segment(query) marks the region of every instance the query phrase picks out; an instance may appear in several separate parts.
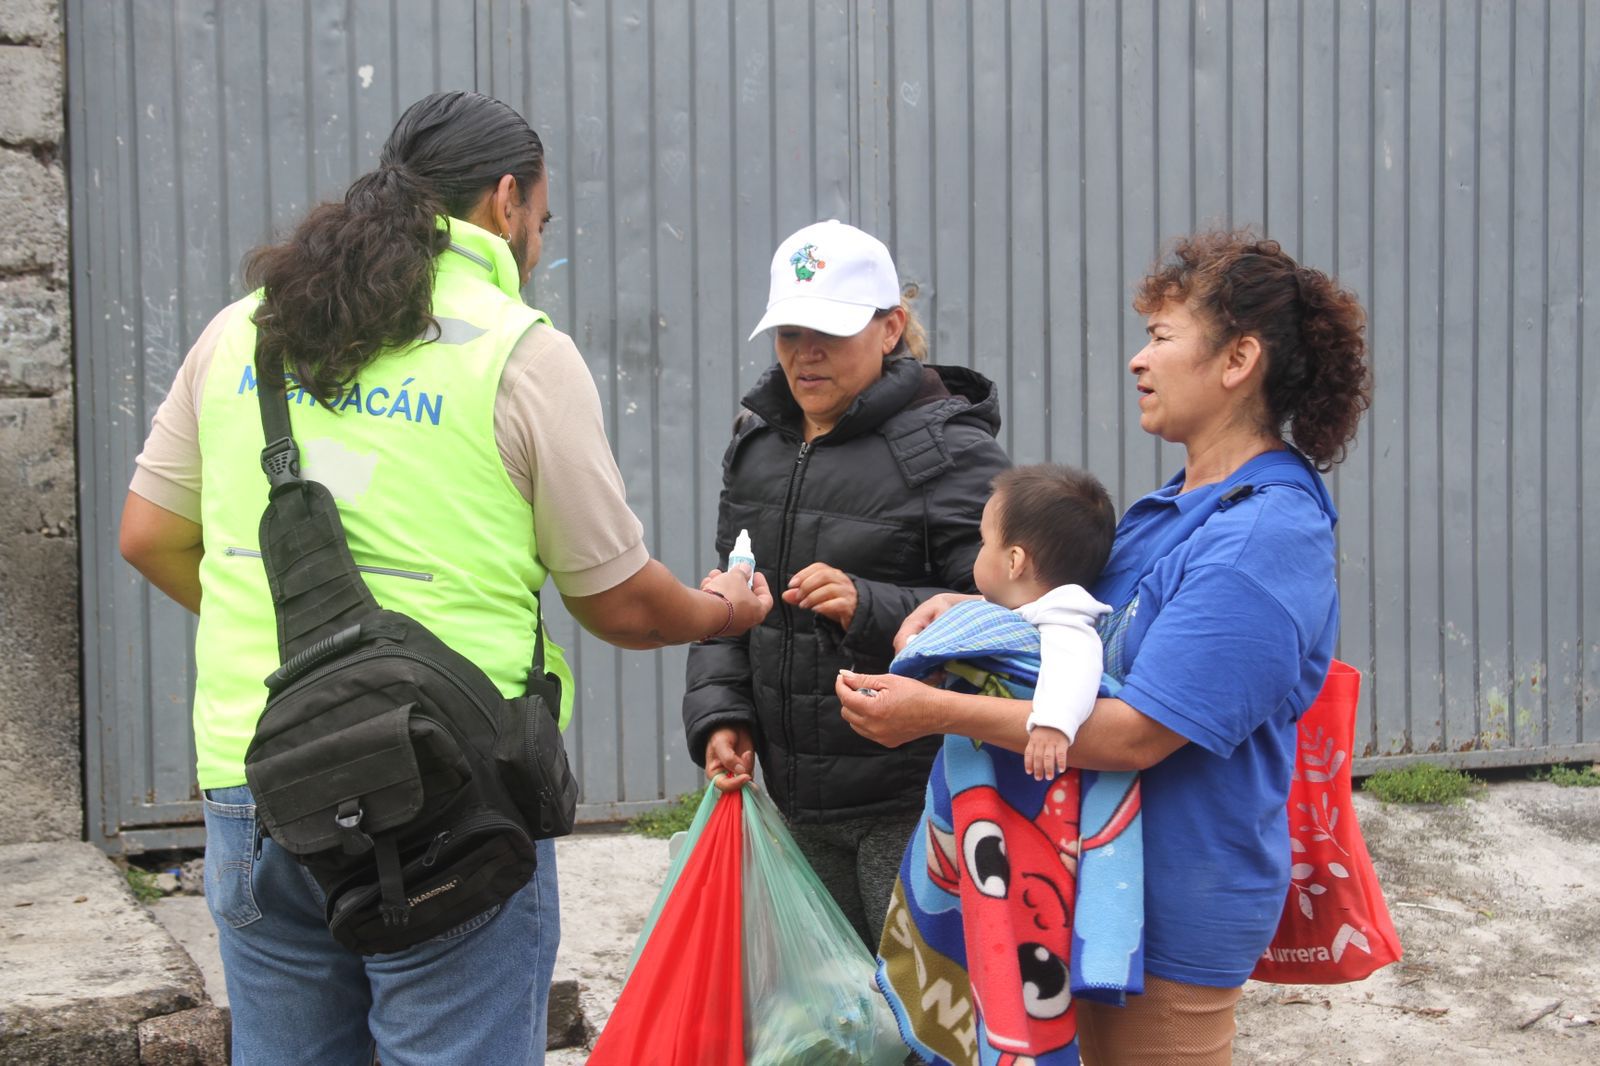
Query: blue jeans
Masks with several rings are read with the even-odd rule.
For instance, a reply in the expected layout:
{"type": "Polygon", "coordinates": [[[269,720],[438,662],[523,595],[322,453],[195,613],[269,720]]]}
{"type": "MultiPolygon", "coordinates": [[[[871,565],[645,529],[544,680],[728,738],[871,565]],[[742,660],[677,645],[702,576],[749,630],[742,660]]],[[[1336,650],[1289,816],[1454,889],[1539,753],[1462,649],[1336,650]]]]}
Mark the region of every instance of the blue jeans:
{"type": "Polygon", "coordinates": [[[204,804],[206,829],[205,895],[217,928],[232,1018],[233,1062],[239,1066],[292,1063],[367,1066],[376,1054],[385,1066],[478,1066],[485,1063],[538,1065],[544,1062],[548,997],[559,939],[559,910],[554,844],[549,839],[536,842],[538,868],[531,882],[502,905],[434,939],[393,954],[361,957],[336,943],[324,920],[324,895],[306,870],[268,838],[258,859],[254,853],[255,805],[247,786],[208,790],[204,804]]]}

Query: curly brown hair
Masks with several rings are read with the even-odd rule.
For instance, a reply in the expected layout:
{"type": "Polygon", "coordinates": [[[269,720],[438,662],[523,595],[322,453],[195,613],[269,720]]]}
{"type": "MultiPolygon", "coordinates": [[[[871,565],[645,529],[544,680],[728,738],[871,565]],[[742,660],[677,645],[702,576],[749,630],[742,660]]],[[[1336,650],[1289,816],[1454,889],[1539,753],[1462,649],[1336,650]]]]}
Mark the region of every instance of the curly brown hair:
{"type": "Polygon", "coordinates": [[[287,240],[255,249],[245,259],[246,284],[264,291],[253,317],[263,354],[280,358],[301,387],[332,409],[346,386],[384,349],[437,336],[438,325],[431,313],[434,258],[449,245],[450,235],[436,224],[439,215],[463,218],[504,174],[515,176],[524,198],[544,174],[542,142],[518,112],[501,101],[472,92],[456,91],[428,95],[407,108],[384,144],[377,169],[354,180],[341,202],[320,204],[305,217],[287,240]]]}
{"type": "Polygon", "coordinates": [[[1267,368],[1263,391],[1269,433],[1286,436],[1324,473],[1343,460],[1363,413],[1370,406],[1372,383],[1365,338],[1366,315],[1356,296],[1321,271],[1299,265],[1274,241],[1238,231],[1194,234],[1177,242],[1168,261],[1157,264],[1138,286],[1133,307],[1142,314],[1151,314],[1169,302],[1181,302],[1207,322],[1215,345],[1249,334],[1261,342],[1267,368]]]}

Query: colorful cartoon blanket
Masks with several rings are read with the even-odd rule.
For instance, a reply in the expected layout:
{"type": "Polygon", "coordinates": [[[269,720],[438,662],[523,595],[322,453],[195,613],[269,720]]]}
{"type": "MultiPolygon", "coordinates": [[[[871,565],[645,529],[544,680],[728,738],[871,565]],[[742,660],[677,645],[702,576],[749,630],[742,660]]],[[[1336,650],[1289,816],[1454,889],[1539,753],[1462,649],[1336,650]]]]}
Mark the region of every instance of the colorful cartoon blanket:
{"type": "MultiPolygon", "coordinates": [[[[903,859],[880,949],[877,978],[909,1046],[930,1063],[958,1066],[1066,1066],[1077,1063],[1075,997],[1117,1003],[1142,990],[1143,868],[1138,774],[1072,770],[1044,783],[1024,773],[1022,755],[949,735],[931,770],[923,819],[903,859]]],[[[1038,632],[1013,612],[983,601],[967,601],[946,612],[895,658],[891,671],[916,678],[946,670],[946,685],[987,694],[1029,699],[1038,674],[1038,632]]]]}

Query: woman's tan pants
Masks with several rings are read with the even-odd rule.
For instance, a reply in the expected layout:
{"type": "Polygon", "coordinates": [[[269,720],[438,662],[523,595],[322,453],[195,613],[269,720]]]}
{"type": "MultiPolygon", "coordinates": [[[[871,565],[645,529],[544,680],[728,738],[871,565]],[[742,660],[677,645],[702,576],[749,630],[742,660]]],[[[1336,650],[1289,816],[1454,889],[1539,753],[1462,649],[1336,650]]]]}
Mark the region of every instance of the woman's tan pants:
{"type": "Polygon", "coordinates": [[[1085,1066],[1230,1066],[1232,1059],[1232,1045],[1236,1030],[1234,1012],[1243,988],[1226,989],[1184,984],[1146,975],[1144,994],[1128,996],[1126,1007],[1076,1001],[1080,1056],[1085,1066]]]}

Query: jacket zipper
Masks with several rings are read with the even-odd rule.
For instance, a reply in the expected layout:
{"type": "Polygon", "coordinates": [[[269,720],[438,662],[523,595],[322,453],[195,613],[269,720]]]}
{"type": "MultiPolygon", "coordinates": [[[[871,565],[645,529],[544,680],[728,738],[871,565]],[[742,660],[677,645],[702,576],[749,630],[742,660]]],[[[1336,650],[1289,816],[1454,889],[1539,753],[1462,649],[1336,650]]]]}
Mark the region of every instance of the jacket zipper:
{"type": "MultiPolygon", "coordinates": [[[[433,573],[406,569],[357,564],[356,570],[376,575],[397,577],[431,583],[434,579],[433,573]]],[[[262,558],[261,551],[237,547],[226,547],[223,555],[254,558],[262,558]]]]}
{"type": "MultiPolygon", "coordinates": [[[[786,746],[790,754],[788,772],[787,791],[791,806],[796,806],[797,773],[794,755],[796,748],[792,708],[792,693],[789,680],[795,643],[793,626],[790,614],[786,611],[781,615],[783,641],[779,677],[784,735],[786,746]]],[[[794,507],[811,452],[811,442],[801,443],[791,475],[783,510],[783,522],[778,574],[787,573],[793,532],[794,507]]]]}

